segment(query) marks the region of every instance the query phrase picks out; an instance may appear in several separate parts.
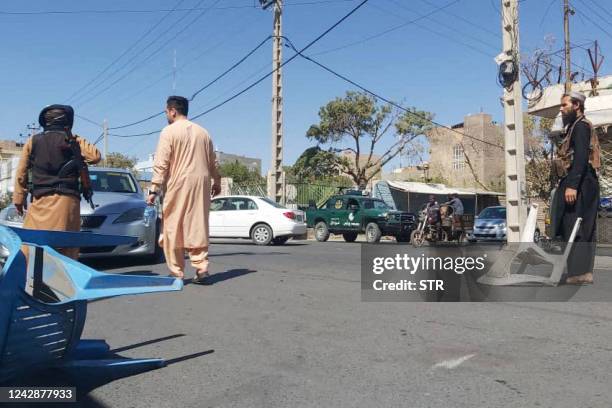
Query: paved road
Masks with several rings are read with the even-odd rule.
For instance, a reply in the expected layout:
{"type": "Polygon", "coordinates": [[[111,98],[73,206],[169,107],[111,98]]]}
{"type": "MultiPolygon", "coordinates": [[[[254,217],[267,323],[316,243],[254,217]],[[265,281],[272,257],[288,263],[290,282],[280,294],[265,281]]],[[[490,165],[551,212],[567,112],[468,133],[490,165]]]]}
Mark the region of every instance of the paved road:
{"type": "MultiPolygon", "coordinates": [[[[118,379],[89,377],[85,374],[74,380],[54,374],[54,383],[76,382],[84,405],[98,407],[460,407],[506,408],[545,407],[609,407],[612,400],[612,305],[608,303],[365,303],[360,300],[359,244],[298,242],[279,247],[257,247],[246,242],[218,243],[212,246],[212,271],[217,273],[217,282],[211,286],[186,285],[182,292],[107,299],[91,303],[84,338],[105,338],[118,355],[130,357],[163,357],[171,362],[166,368],[118,379]]],[[[166,273],[165,265],[94,261],[94,266],[117,273],[166,273]]]]}

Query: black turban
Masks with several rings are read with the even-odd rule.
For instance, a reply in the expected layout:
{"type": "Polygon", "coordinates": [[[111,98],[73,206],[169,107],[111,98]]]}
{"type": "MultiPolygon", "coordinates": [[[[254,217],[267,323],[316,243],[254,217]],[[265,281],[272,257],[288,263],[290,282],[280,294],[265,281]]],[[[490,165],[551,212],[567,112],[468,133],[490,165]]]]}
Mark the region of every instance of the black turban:
{"type": "Polygon", "coordinates": [[[40,112],[39,119],[39,124],[46,130],[62,130],[66,128],[72,128],[74,120],[74,111],[72,106],[55,104],[46,107],[40,112]]]}

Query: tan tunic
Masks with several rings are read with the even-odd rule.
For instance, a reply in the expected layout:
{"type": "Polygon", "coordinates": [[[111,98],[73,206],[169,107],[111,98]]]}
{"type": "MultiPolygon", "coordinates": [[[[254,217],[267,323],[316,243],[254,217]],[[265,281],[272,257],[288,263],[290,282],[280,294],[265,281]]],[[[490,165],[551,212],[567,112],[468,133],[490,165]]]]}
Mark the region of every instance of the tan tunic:
{"type": "MultiPolygon", "coordinates": [[[[24,222],[24,228],[41,230],[74,231],[80,231],[80,203],[78,198],[72,195],[56,194],[50,194],[39,198],[28,204],[28,210],[24,222]]],[[[32,138],[26,142],[22,152],[16,174],[13,198],[13,203],[22,204],[27,195],[28,168],[29,158],[32,148],[32,138]]],[[[101,157],[100,153],[96,147],[85,140],[77,136],[83,158],[87,164],[94,164],[100,161],[101,157]]],[[[78,257],[78,247],[61,252],[73,258],[78,257]]]]}
{"type": "Polygon", "coordinates": [[[155,155],[151,190],[158,192],[165,188],[163,207],[163,225],[164,241],[175,248],[202,248],[208,246],[209,230],[209,213],[211,194],[211,183],[221,185],[212,141],[207,131],[199,125],[187,120],[179,120],[162,130],[155,155]]]}

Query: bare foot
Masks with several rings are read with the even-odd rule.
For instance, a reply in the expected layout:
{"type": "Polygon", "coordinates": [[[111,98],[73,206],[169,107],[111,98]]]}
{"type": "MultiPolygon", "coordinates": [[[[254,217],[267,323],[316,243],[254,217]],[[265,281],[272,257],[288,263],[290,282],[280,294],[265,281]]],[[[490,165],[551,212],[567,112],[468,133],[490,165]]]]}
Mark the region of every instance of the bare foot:
{"type": "Polygon", "coordinates": [[[566,283],[569,284],[592,284],[593,282],[593,274],[591,273],[586,273],[584,274],[575,276],[571,276],[567,278],[566,283]]]}

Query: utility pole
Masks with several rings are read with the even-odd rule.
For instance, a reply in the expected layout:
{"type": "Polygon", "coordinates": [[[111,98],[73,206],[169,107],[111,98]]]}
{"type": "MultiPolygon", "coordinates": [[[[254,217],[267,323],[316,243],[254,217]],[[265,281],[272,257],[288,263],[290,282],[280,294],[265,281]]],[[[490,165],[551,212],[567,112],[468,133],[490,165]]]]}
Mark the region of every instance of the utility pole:
{"type": "Polygon", "coordinates": [[[265,10],[274,3],[273,42],[273,69],[274,71],[272,79],[272,160],[271,164],[272,184],[270,191],[273,199],[277,202],[285,204],[285,190],[284,186],[282,162],[283,158],[283,129],[282,70],[282,4],[283,0],[260,0],[260,3],[265,10]]]}
{"type": "Polygon", "coordinates": [[[572,80],[571,77],[571,60],[570,55],[571,51],[570,38],[569,19],[569,15],[576,13],[569,7],[569,0],[564,0],[564,41],[565,63],[565,92],[567,93],[571,91],[572,80]]]}
{"type": "Polygon", "coordinates": [[[513,66],[514,74],[509,76],[513,82],[505,84],[503,99],[504,110],[505,162],[506,201],[507,217],[507,243],[520,243],[520,233],[526,219],[527,213],[524,144],[522,102],[520,74],[518,14],[518,0],[501,0],[502,10],[503,51],[502,56],[509,66],[513,66]]]}
{"type": "Polygon", "coordinates": [[[33,123],[27,125],[27,127],[30,132],[30,137],[34,136],[39,130],[40,128],[37,124],[33,122],[33,123]]]}
{"type": "Polygon", "coordinates": [[[104,153],[104,165],[108,167],[108,121],[104,118],[103,125],[103,131],[104,149],[103,147],[104,153]]]}

